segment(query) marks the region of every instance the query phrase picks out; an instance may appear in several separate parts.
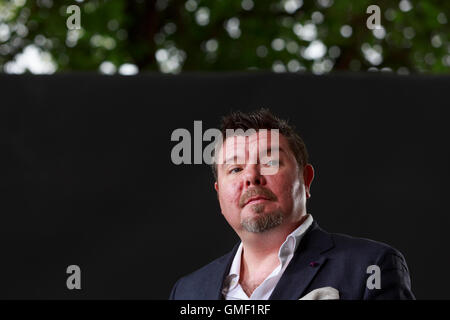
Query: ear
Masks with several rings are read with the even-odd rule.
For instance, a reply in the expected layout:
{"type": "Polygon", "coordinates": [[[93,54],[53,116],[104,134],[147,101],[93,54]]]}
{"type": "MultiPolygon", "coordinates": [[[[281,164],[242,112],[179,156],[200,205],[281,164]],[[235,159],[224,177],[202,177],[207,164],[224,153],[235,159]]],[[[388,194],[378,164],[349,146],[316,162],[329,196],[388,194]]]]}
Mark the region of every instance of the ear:
{"type": "Polygon", "coordinates": [[[311,196],[310,190],[311,184],[314,178],[314,169],[312,165],[310,164],[308,164],[304,166],[303,171],[303,179],[305,187],[306,194],[307,198],[310,198],[311,196]]]}
{"type": "MultiPolygon", "coordinates": [[[[219,202],[220,205],[219,193],[218,191],[219,189],[219,187],[217,181],[214,183],[214,188],[216,191],[216,195],[219,202]]],[[[223,215],[223,212],[222,213],[223,215]]]]}

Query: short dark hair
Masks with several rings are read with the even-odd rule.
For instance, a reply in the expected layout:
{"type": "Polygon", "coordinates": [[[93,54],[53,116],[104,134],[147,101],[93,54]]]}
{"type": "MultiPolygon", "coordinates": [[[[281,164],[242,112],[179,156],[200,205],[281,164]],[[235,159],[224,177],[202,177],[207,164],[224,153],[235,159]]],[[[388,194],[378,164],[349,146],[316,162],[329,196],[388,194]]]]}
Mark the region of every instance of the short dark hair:
{"type": "MultiPolygon", "coordinates": [[[[300,169],[304,167],[308,163],[309,159],[308,153],[304,142],[300,135],[295,132],[295,127],[291,125],[285,120],[279,118],[274,115],[266,108],[262,108],[252,112],[246,113],[239,111],[232,112],[222,118],[220,128],[222,135],[223,142],[226,138],[226,130],[231,129],[235,130],[240,129],[244,130],[253,129],[257,131],[261,129],[278,129],[280,134],[281,134],[287,139],[289,146],[295,157],[300,169]]],[[[217,165],[214,161],[211,165],[215,181],[217,181],[217,165]]]]}

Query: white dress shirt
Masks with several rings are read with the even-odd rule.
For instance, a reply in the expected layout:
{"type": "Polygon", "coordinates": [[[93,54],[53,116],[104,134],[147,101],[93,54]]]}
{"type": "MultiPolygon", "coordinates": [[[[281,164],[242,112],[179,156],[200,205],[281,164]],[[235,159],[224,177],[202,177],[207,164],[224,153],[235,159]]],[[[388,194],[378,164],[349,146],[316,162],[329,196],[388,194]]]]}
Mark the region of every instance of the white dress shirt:
{"type": "Polygon", "coordinates": [[[281,246],[278,253],[279,261],[280,263],[272,272],[253,292],[249,298],[242,288],[239,282],[240,277],[241,261],[243,248],[242,241],[240,244],[234,258],[228,275],[225,279],[222,291],[225,300],[268,300],[273,291],[292,258],[304,234],[311,225],[313,221],[312,215],[308,214],[306,219],[300,226],[287,236],[285,241],[281,246]]]}

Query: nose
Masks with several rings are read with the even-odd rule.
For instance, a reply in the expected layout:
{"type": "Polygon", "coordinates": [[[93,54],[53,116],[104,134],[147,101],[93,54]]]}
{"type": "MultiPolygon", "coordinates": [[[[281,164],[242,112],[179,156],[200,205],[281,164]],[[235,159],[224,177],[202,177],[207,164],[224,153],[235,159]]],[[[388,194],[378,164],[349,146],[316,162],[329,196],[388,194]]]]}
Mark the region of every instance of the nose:
{"type": "Polygon", "coordinates": [[[248,165],[244,176],[245,181],[245,185],[247,188],[253,186],[259,186],[264,185],[266,184],[266,180],[263,174],[262,176],[260,170],[260,165],[248,165]]]}

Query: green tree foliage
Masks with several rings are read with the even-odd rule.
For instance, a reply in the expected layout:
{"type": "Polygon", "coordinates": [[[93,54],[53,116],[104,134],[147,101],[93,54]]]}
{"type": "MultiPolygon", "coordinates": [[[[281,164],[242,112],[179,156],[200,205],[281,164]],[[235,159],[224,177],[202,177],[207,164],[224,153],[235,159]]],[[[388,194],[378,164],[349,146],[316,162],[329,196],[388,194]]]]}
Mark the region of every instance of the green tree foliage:
{"type": "Polygon", "coordinates": [[[149,70],[176,73],[182,71],[267,70],[296,72],[305,70],[318,74],[340,70],[362,71],[369,70],[389,70],[400,73],[448,73],[450,64],[449,24],[450,14],[450,1],[446,0],[269,0],[84,0],[73,1],[41,0],[0,0],[0,70],[7,72],[40,71],[18,66],[20,55],[28,49],[48,65],[44,72],[100,70],[107,73],[112,72],[125,64],[134,64],[140,71],[149,70]],[[67,7],[75,4],[81,8],[81,30],[68,30],[66,23],[68,16],[67,7]],[[365,23],[370,15],[366,10],[371,5],[377,5],[381,10],[381,29],[371,31],[365,23]]]}

